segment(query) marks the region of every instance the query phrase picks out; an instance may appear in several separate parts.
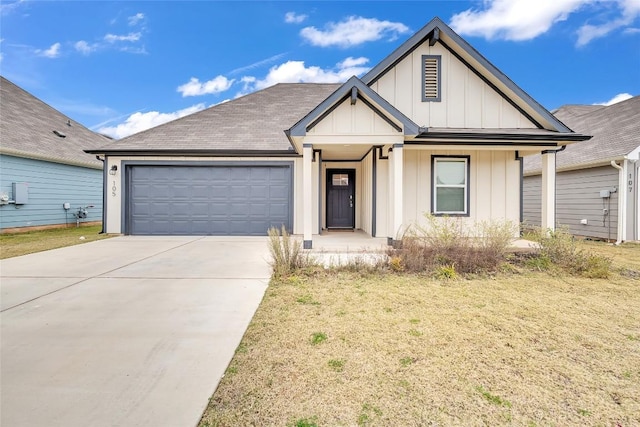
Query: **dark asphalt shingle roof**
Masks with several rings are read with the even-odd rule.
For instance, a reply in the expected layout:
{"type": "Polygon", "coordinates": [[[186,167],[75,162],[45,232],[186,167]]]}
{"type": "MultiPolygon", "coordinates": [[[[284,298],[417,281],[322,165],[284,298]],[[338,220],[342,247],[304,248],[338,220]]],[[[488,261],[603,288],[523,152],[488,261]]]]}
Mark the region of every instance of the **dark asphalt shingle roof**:
{"type": "MultiPolygon", "coordinates": [[[[558,169],[568,168],[621,158],[640,146],[640,95],[630,99],[608,106],[567,105],[560,108],[553,114],[575,132],[594,136],[590,140],[568,145],[565,151],[557,154],[556,165],[558,169]]],[[[536,172],[541,170],[541,159],[540,155],[525,157],[524,172],[536,172]]]]}
{"type": "Polygon", "coordinates": [[[281,83],[218,105],[110,143],[102,148],[109,152],[146,150],[153,151],[205,150],[262,151],[286,151],[293,148],[284,132],[296,123],[338,88],[339,84],[281,83]]]}
{"type": "Polygon", "coordinates": [[[100,147],[110,142],[109,138],[95,133],[56,110],[14,84],[5,78],[0,76],[0,153],[22,157],[32,158],[66,164],[102,168],[102,162],[98,161],[94,155],[86,153],[82,150],[100,147]],[[54,130],[67,136],[63,138],[54,134],[54,130]],[[71,127],[66,124],[70,119],[71,127]]]}

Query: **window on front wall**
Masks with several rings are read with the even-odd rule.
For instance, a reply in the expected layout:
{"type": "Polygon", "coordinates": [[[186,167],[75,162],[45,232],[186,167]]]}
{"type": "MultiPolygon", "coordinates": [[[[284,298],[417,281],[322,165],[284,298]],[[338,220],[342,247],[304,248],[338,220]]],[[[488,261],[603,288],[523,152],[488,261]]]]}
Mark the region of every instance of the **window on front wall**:
{"type": "Polygon", "coordinates": [[[439,102],[441,99],[441,87],[440,83],[441,71],[441,55],[422,55],[422,80],[423,84],[422,91],[422,102],[439,102]]]}
{"type": "Polygon", "coordinates": [[[469,156],[452,156],[442,157],[432,156],[432,213],[438,215],[469,215],[469,156]]]}

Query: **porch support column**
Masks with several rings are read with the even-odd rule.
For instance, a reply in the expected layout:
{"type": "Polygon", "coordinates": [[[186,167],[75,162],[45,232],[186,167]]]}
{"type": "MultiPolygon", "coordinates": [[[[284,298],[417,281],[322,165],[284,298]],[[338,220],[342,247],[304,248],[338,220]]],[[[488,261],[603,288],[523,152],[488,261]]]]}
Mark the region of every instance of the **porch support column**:
{"type": "Polygon", "coordinates": [[[312,249],[313,216],[312,166],[313,152],[312,144],[303,144],[303,249],[312,249]]]}
{"type": "Polygon", "coordinates": [[[542,198],[541,202],[542,210],[541,226],[543,230],[555,231],[556,203],[556,150],[546,150],[542,152],[542,177],[541,192],[542,198]]]}
{"type": "Polygon", "coordinates": [[[392,221],[392,228],[391,233],[393,233],[390,239],[392,244],[395,244],[400,233],[403,223],[403,144],[394,144],[393,147],[392,157],[393,177],[393,192],[392,221]]]}

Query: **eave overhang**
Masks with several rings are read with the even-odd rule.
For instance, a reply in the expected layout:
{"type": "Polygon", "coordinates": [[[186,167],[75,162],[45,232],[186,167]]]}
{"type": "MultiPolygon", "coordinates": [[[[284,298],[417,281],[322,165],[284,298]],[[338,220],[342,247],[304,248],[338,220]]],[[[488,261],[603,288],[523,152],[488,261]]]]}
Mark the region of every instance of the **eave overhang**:
{"type": "Polygon", "coordinates": [[[201,156],[214,157],[298,157],[299,155],[293,150],[272,150],[268,151],[264,150],[223,150],[201,149],[121,149],[113,148],[111,149],[83,150],[90,154],[95,154],[109,156],[130,156],[134,157],[143,156],[176,156],[197,157],[201,156]]]}
{"type": "Polygon", "coordinates": [[[526,132],[525,130],[493,131],[489,129],[469,130],[448,130],[421,128],[419,133],[415,138],[416,141],[445,141],[449,144],[455,143],[466,144],[470,142],[497,142],[502,143],[511,141],[520,143],[525,142],[529,142],[533,144],[538,144],[541,142],[547,142],[553,145],[565,145],[569,143],[583,141],[591,139],[591,136],[571,132],[567,133],[544,131],[533,133],[526,132]]]}

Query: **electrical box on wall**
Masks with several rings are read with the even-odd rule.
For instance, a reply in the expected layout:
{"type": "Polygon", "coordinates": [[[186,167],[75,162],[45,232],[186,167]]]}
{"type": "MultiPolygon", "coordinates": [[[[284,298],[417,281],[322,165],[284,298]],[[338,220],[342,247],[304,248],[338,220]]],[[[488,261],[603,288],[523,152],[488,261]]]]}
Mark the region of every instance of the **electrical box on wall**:
{"type": "Polygon", "coordinates": [[[611,197],[611,193],[610,190],[600,190],[600,197],[603,198],[609,198],[611,197]]]}
{"type": "Polygon", "coordinates": [[[13,199],[16,205],[25,204],[28,202],[28,184],[23,182],[12,182],[13,199]]]}

